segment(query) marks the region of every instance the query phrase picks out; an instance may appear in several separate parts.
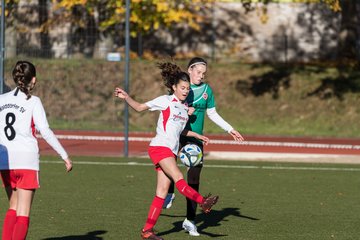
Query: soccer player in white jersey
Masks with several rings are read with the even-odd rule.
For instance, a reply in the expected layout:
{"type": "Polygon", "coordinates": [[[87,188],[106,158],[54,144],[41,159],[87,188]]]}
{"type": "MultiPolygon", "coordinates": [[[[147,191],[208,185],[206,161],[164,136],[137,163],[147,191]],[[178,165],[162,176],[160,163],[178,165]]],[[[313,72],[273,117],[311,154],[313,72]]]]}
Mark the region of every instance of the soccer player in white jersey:
{"type": "Polygon", "coordinates": [[[148,152],[150,157],[154,164],[157,171],[157,183],[156,192],[149,210],[147,219],[141,233],[142,239],[152,239],[159,240],[163,239],[154,233],[153,228],[161,212],[165,197],[166,197],[171,180],[175,182],[175,186],[181,194],[200,205],[205,213],[210,212],[211,208],[218,200],[218,196],[212,196],[204,197],[188,185],[184,179],[183,175],[176,163],[176,158],[179,148],[179,140],[181,134],[198,139],[198,140],[207,144],[209,139],[203,135],[190,131],[183,131],[188,120],[188,107],[185,100],[189,93],[190,87],[190,79],[188,74],[184,72],[176,65],[172,63],[166,62],[164,63],[159,63],[158,66],[161,70],[161,74],[165,85],[169,91],[169,95],[164,95],[144,103],[139,103],[129,96],[122,88],[115,88],[115,96],[124,100],[134,109],[139,112],[146,110],[154,111],[156,110],[160,111],[159,117],[156,130],[156,136],[151,140],[148,152]]]}
{"type": "MultiPolygon", "coordinates": [[[[207,69],[207,63],[203,58],[195,57],[188,62],[188,71],[190,78],[190,85],[191,89],[186,101],[188,105],[196,109],[190,117],[185,129],[193,131],[199,134],[203,134],[205,115],[206,115],[217,125],[232,136],[234,140],[239,142],[244,140],[240,133],[236,130],[217,113],[215,99],[212,89],[209,84],[204,82],[205,76],[207,69]]],[[[182,228],[192,236],[199,236],[195,222],[196,212],[197,206],[191,199],[187,198],[187,208],[186,219],[183,221],[182,228]]],[[[187,181],[190,186],[197,191],[199,191],[200,175],[202,168],[204,159],[203,158],[200,165],[188,169],[187,174],[187,181]]],[[[189,143],[197,144],[203,151],[203,143],[190,136],[181,136],[180,141],[181,147],[189,143]]],[[[163,208],[170,208],[175,197],[173,184],[173,182],[169,188],[169,192],[167,196],[163,208]]]]}
{"type": "Polygon", "coordinates": [[[32,63],[25,61],[18,61],[15,66],[12,73],[13,79],[16,85],[15,89],[7,93],[0,95],[0,170],[2,179],[9,201],[9,207],[4,219],[2,231],[2,240],[15,240],[26,239],[29,226],[29,216],[33,198],[36,190],[40,187],[39,178],[39,150],[37,141],[35,135],[36,129],[40,132],[43,137],[56,151],[61,156],[64,161],[67,173],[72,170],[72,163],[68,155],[59,142],[49,127],[44,109],[40,99],[30,94],[36,83],[36,67],[32,63]]]}

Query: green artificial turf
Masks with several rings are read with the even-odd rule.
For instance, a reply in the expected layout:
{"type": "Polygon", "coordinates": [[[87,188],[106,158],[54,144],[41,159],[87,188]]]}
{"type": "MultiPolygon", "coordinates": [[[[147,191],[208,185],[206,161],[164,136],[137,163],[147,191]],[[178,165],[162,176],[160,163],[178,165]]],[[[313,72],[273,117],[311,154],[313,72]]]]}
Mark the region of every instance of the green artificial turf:
{"type": "MultiPolygon", "coordinates": [[[[330,239],[344,240],[359,239],[358,219],[360,214],[360,192],[358,191],[360,166],[356,165],[275,163],[228,161],[219,161],[209,160],[202,172],[201,194],[211,193],[220,195],[220,200],[209,215],[198,211],[197,224],[201,236],[195,239],[274,240],[284,240],[311,239],[315,240],[330,239]]],[[[155,187],[155,172],[149,159],[100,158],[92,157],[74,157],[74,170],[67,175],[61,162],[56,157],[42,157],[41,170],[41,187],[36,193],[32,210],[28,240],[85,240],[100,239],[107,240],[130,239],[140,239],[139,234],[146,218],[148,209],[154,195],[155,187]]],[[[163,211],[155,228],[161,236],[167,239],[193,239],[180,228],[186,212],[184,197],[176,191],[176,198],[172,208],[163,211]]],[[[7,202],[4,190],[0,197],[0,224],[7,208],[7,202]]]]}

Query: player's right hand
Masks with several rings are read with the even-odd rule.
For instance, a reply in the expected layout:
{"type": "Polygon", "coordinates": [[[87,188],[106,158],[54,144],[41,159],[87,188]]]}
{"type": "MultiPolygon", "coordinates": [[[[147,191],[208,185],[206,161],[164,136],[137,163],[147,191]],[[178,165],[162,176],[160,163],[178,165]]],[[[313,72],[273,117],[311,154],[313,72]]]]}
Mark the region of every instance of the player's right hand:
{"type": "Polygon", "coordinates": [[[128,96],[127,92],[126,92],[122,89],[118,87],[116,87],[114,93],[116,98],[117,97],[122,99],[126,99],[128,96]]]}
{"type": "Polygon", "coordinates": [[[203,144],[208,145],[208,144],[210,140],[208,137],[204,136],[199,134],[197,138],[203,142],[203,144]]]}

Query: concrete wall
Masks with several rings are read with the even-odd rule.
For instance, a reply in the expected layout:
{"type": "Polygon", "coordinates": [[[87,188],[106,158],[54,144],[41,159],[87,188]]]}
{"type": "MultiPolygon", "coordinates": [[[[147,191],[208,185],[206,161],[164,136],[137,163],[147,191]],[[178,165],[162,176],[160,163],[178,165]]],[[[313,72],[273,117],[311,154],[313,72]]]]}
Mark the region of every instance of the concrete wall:
{"type": "MultiPolygon", "coordinates": [[[[341,20],[341,14],[333,12],[324,5],[316,4],[285,3],[279,4],[268,4],[267,9],[268,21],[262,21],[260,5],[252,4],[253,10],[248,12],[240,3],[216,3],[213,9],[200,11],[205,20],[201,25],[201,31],[193,31],[183,24],[171,29],[161,29],[143,38],[143,51],[153,52],[160,55],[184,56],[193,55],[200,55],[224,59],[230,59],[252,61],[276,61],[280,62],[293,61],[310,61],[336,58],[338,50],[337,46],[341,20]]],[[[27,20],[19,23],[20,28],[12,28],[7,31],[6,44],[7,57],[11,57],[17,52],[29,54],[29,51],[44,50],[39,44],[39,28],[26,26],[31,31],[27,33],[19,32],[14,36],[14,29],[20,29],[26,23],[35,25],[38,17],[36,12],[29,13],[26,7],[34,7],[35,1],[29,1],[21,0],[20,2],[27,2],[19,5],[19,13],[26,14],[27,20]]],[[[80,48],[73,47],[74,42],[71,24],[64,24],[50,29],[49,33],[51,57],[60,58],[69,58],[81,55],[80,48]]],[[[105,58],[107,52],[123,48],[124,41],[117,43],[107,37],[97,40],[92,56],[96,58],[105,58]]],[[[132,50],[137,51],[135,42],[132,50]]]]}
{"type": "MultiPolygon", "coordinates": [[[[196,32],[188,33],[189,30],[180,26],[177,30],[167,31],[160,30],[153,35],[159,36],[167,44],[169,49],[173,48],[175,53],[181,53],[192,52],[201,53],[209,56],[213,55],[217,58],[233,58],[251,61],[305,61],[336,58],[337,54],[337,45],[340,26],[341,14],[333,12],[324,5],[314,4],[296,4],[292,3],[288,4],[268,4],[267,9],[268,20],[263,22],[261,16],[261,8],[257,7],[253,4],[254,10],[249,12],[239,3],[218,3],[212,12],[205,13],[210,19],[208,23],[203,24],[200,32],[196,32]]],[[[147,46],[154,49],[157,46],[147,46]]]]}

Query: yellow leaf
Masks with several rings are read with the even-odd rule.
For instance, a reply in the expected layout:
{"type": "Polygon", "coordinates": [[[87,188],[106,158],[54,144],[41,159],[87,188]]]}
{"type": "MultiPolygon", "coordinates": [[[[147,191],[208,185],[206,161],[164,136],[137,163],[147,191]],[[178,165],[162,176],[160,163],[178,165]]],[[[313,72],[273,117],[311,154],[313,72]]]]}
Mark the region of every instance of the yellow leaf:
{"type": "Polygon", "coordinates": [[[125,13],[125,9],[123,8],[116,8],[115,13],[117,14],[121,14],[125,13]]]}
{"type": "Polygon", "coordinates": [[[160,25],[159,22],[155,22],[154,25],[154,29],[157,30],[158,29],[160,25]]]}
{"type": "Polygon", "coordinates": [[[169,10],[169,6],[168,3],[164,2],[159,2],[158,4],[157,2],[156,8],[157,6],[157,11],[160,12],[165,12],[169,10]]]}
{"type": "Polygon", "coordinates": [[[131,22],[138,22],[139,20],[139,16],[138,18],[137,14],[131,14],[130,18],[131,22]]]}

